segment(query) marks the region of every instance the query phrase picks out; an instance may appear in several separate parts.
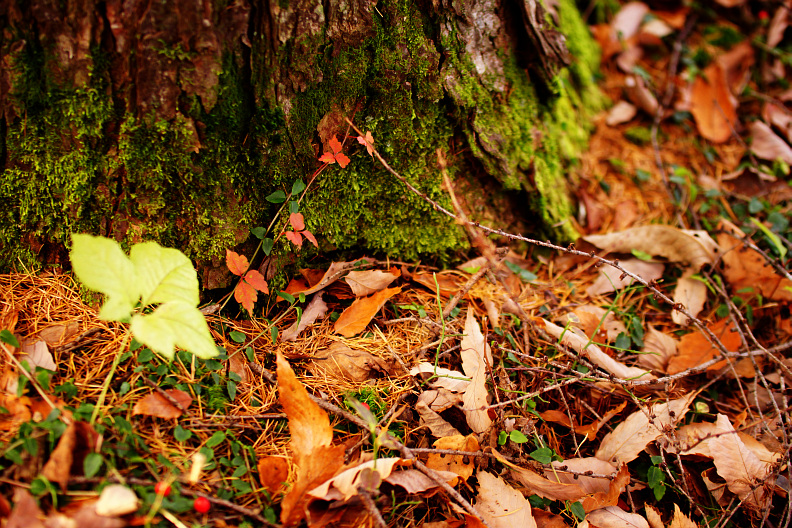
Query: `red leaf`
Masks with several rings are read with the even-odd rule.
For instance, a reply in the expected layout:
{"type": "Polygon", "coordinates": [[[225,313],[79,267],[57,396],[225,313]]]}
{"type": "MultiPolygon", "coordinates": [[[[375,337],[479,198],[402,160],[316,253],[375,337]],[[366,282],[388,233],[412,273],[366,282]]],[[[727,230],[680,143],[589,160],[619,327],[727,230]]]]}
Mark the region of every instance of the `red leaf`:
{"type": "Polygon", "coordinates": [[[318,244],[316,239],[310,231],[304,230],[300,233],[307,239],[318,249],[318,244]]]}
{"type": "Polygon", "coordinates": [[[237,284],[234,293],[234,299],[238,302],[251,314],[257,297],[257,291],[252,285],[243,280],[237,284]]]}
{"type": "Polygon", "coordinates": [[[336,160],[339,164],[341,168],[345,168],[350,162],[351,161],[347,156],[340,152],[336,154],[336,160]]]}
{"type": "Polygon", "coordinates": [[[242,276],[249,266],[247,258],[243,255],[240,255],[233,251],[227,249],[226,254],[226,261],[228,269],[234,274],[238,276],[242,276]]]}
{"type": "Polygon", "coordinates": [[[251,270],[244,276],[244,281],[251,285],[252,287],[261,292],[267,294],[269,294],[268,285],[263,275],[255,270],[251,270]]]}
{"type": "MultiPolygon", "coordinates": [[[[182,410],[174,406],[172,403],[157,392],[153,392],[137,401],[133,409],[133,415],[144,415],[157,417],[165,419],[175,419],[179,417],[183,414],[182,410]]],[[[175,400],[185,409],[190,406],[193,400],[189,394],[179,389],[169,389],[164,391],[175,400]]]]}
{"type": "Polygon", "coordinates": [[[333,151],[333,154],[337,156],[342,150],[342,145],[338,140],[336,135],[334,135],[328,142],[329,145],[333,151]]]}
{"type": "Polygon", "coordinates": [[[301,247],[302,243],[302,238],[298,232],[290,231],[285,232],[285,234],[288,240],[289,240],[293,243],[299,247],[301,247]]]}
{"type": "Polygon", "coordinates": [[[333,153],[327,152],[322,155],[319,159],[319,161],[330,164],[335,163],[335,157],[333,153]]]}
{"type": "Polygon", "coordinates": [[[295,231],[301,231],[305,229],[304,218],[301,213],[291,213],[290,216],[289,221],[291,225],[295,231]]]}
{"type": "Polygon", "coordinates": [[[362,145],[366,146],[367,151],[370,156],[373,156],[374,146],[374,141],[372,133],[368,130],[365,134],[365,137],[359,136],[355,139],[362,145]]]}

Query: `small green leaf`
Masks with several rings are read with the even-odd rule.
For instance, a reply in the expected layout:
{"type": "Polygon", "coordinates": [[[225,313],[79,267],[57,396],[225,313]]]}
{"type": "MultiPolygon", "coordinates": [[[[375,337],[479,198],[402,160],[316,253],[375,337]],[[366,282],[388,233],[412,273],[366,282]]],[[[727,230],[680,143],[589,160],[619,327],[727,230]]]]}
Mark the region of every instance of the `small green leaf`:
{"type": "Polygon", "coordinates": [[[10,345],[16,348],[20,347],[19,343],[15,336],[7,329],[0,330],[0,341],[10,345]]]}
{"type": "Polygon", "coordinates": [[[177,441],[182,442],[186,441],[192,436],[192,432],[184,428],[179,424],[174,431],[174,437],[177,441]]]}
{"type": "Polygon", "coordinates": [[[266,233],[266,229],[263,227],[256,227],[251,230],[252,234],[256,237],[261,240],[265,237],[266,233]]]}
{"type": "Polygon", "coordinates": [[[105,294],[107,298],[99,313],[99,317],[104,320],[121,321],[128,319],[140,297],[141,292],[134,264],[124,253],[118,243],[111,239],[83,234],[73,234],[72,239],[72,249],[70,254],[73,270],[78,279],[89,289],[105,294]]]}
{"type": "Polygon", "coordinates": [[[99,471],[103,463],[103,456],[99,453],[93,452],[88,454],[87,454],[83,462],[83,469],[85,477],[90,478],[96,475],[99,471]]]}
{"type": "Polygon", "coordinates": [[[265,254],[265,255],[269,256],[271,252],[274,245],[274,243],[273,239],[269,238],[265,238],[263,239],[262,240],[262,249],[265,254]]]}
{"type": "Polygon", "coordinates": [[[284,191],[278,190],[267,196],[266,200],[271,203],[282,203],[286,201],[286,195],[284,191]]]}
{"type": "Polygon", "coordinates": [[[136,338],[154,351],[172,360],[176,345],[204,359],[216,356],[218,352],[203,314],[196,307],[180,301],[163,303],[153,313],[146,315],[135,314],[132,318],[130,327],[136,338]]]}
{"type": "Polygon", "coordinates": [[[535,274],[529,271],[524,269],[517,265],[513,263],[508,261],[504,261],[504,263],[508,269],[518,276],[523,282],[530,282],[539,278],[535,274]]]}
{"type": "Polygon", "coordinates": [[[509,436],[505,431],[500,431],[498,438],[498,445],[502,446],[505,445],[508,440],[509,436]]]}
{"type": "Polygon", "coordinates": [[[623,333],[619,333],[615,341],[614,346],[616,349],[623,350],[629,350],[631,345],[631,338],[623,333]]]}
{"type": "Polygon", "coordinates": [[[517,430],[512,430],[509,435],[511,441],[519,444],[526,443],[528,439],[521,431],[517,430]]]}
{"type": "Polygon", "coordinates": [[[272,326],[271,331],[271,337],[272,343],[276,343],[277,341],[278,333],[278,329],[276,326],[272,326]]]}
{"type": "Polygon", "coordinates": [[[293,197],[294,196],[295,196],[302,192],[306,187],[305,183],[301,180],[303,179],[297,179],[293,184],[291,193],[293,197]]]}
{"type": "Polygon", "coordinates": [[[570,503],[569,506],[570,510],[575,516],[577,518],[581,521],[585,520],[586,514],[585,510],[581,502],[570,503]]]}
{"type": "Polygon", "coordinates": [[[543,464],[550,464],[552,461],[554,453],[551,449],[544,447],[545,448],[540,448],[530,453],[530,457],[543,464]]]}
{"type": "Polygon", "coordinates": [[[234,342],[239,343],[244,343],[246,339],[246,335],[242,332],[236,331],[230,331],[229,336],[234,342]]]}
{"type": "Polygon", "coordinates": [[[782,260],[784,259],[787,253],[787,249],[782,243],[778,236],[769,229],[762,223],[752,217],[751,220],[770,240],[775,246],[782,260]]]}
{"type": "Polygon", "coordinates": [[[283,291],[278,291],[277,295],[285,300],[290,303],[294,303],[296,301],[295,297],[290,294],[283,291]]]}
{"type": "Polygon", "coordinates": [[[653,259],[652,255],[644,251],[643,251],[636,249],[632,249],[631,251],[632,255],[639,259],[643,261],[652,261],[653,259]]]}
{"type": "Polygon", "coordinates": [[[134,245],[130,252],[130,259],[134,265],[142,298],[142,305],[146,306],[157,303],[164,303],[172,301],[182,301],[193,306],[197,306],[199,302],[199,284],[196,272],[190,260],[181,251],[171,248],[165,248],[154,242],[145,242],[134,245]]]}
{"type": "Polygon", "coordinates": [[[290,214],[294,214],[299,212],[299,203],[296,201],[292,200],[289,204],[289,210],[290,214]]]}
{"type": "Polygon", "coordinates": [[[213,448],[225,441],[227,437],[226,433],[223,431],[217,431],[206,441],[205,447],[209,448],[213,448]]]}

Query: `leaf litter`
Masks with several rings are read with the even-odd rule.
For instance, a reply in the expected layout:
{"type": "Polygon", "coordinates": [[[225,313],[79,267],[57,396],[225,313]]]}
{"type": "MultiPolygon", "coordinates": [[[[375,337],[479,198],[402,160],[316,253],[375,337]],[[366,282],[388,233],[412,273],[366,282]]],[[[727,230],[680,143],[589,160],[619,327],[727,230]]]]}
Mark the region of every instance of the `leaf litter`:
{"type": "MultiPolygon", "coordinates": [[[[580,164],[578,179],[580,250],[555,247],[550,255],[515,245],[502,266],[484,254],[452,271],[363,259],[304,271],[284,291],[305,298],[304,312],[288,311],[276,325],[257,317],[246,319],[208,318],[214,339],[226,354],[207,362],[179,354],[170,365],[142,346],[120,363],[95,430],[86,421],[122,339],[121,326],[98,319],[67,274],[14,274],[0,277],[4,361],[0,367],[0,438],[4,443],[1,518],[21,525],[102,512],[119,525],[144,524],[157,481],[178,482],[177,499],[161,499],[159,515],[199,521],[188,505],[198,495],[212,498],[214,523],[271,525],[504,526],[704,526],[730,519],[739,526],[780,525],[789,518],[789,470],[790,298],[788,205],[776,185],[789,178],[789,96],[772,84],[785,65],[774,55],[762,57],[746,39],[708,61],[687,57],[680,72],[665,58],[683,29],[690,7],[660,12],[640,2],[629,2],[598,34],[605,53],[605,89],[622,107],[602,120],[580,164]],[[99,499],[101,480],[123,480],[127,490],[105,504],[86,501],[80,509],[49,502],[47,483],[99,499]],[[754,102],[762,116],[745,115],[758,88],[749,72],[759,72],[774,92],[754,102]],[[659,147],[625,139],[629,128],[653,126],[659,147]],[[672,71],[676,99],[665,99],[661,79],[645,78],[656,71],[672,71]],[[163,462],[157,468],[134,461],[143,446],[163,462]],[[441,315],[450,302],[459,302],[459,311],[441,315]],[[619,268],[590,256],[598,251],[619,268]],[[37,492],[35,500],[19,484],[37,492]]],[[[270,286],[242,255],[228,251],[228,269],[240,279],[234,295],[251,315],[270,286]]],[[[358,147],[333,136],[320,161],[345,167],[357,156],[378,156],[372,131],[358,134],[358,147]]],[[[785,40],[786,15],[779,6],[770,24],[754,26],[773,48],[785,40]]],[[[300,213],[291,213],[286,237],[300,247],[304,237],[319,246],[300,213]]],[[[687,49],[721,50],[711,37],[693,30],[687,49]]]]}

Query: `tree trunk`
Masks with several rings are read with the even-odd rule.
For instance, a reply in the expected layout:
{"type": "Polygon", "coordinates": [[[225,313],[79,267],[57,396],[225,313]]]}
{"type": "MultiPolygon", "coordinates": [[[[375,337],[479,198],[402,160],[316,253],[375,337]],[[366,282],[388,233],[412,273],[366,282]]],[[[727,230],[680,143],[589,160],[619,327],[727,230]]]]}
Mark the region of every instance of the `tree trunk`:
{"type": "MultiPolygon", "coordinates": [[[[446,152],[456,184],[475,216],[513,222],[532,212],[559,239],[573,235],[562,169],[586,140],[588,115],[601,104],[591,76],[599,58],[572,0],[563,0],[548,14],[537,0],[340,0],[321,3],[310,0],[9,0],[1,4],[0,76],[0,267],[64,262],[70,232],[93,232],[131,243],[150,238],[181,249],[201,263],[205,287],[221,286],[225,278],[210,270],[220,267],[225,250],[250,240],[250,228],[269,225],[281,206],[265,200],[274,190],[290,190],[295,179],[310,180],[331,137],[349,133],[344,116],[373,133],[378,151],[410,182],[431,197],[446,203],[437,168],[436,148],[446,152]]],[[[350,137],[343,148],[352,161],[345,169],[332,164],[313,181],[299,207],[323,251],[362,246],[372,252],[411,259],[426,254],[445,255],[464,244],[462,232],[384,170],[350,137]]],[[[284,256],[294,251],[281,239],[274,252],[284,256]]],[[[275,233],[286,223],[286,213],[276,220],[275,233]]]]}

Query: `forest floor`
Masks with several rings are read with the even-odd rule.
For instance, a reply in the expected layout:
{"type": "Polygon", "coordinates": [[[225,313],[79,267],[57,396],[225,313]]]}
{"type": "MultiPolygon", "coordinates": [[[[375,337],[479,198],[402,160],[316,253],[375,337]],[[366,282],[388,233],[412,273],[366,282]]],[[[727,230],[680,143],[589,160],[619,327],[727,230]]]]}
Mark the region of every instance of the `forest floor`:
{"type": "MultiPolygon", "coordinates": [[[[62,273],[0,275],[2,368],[0,410],[0,527],[216,526],[405,526],[672,527],[791,526],[789,454],[792,436],[788,386],[792,383],[792,276],[789,271],[792,140],[792,92],[784,74],[792,60],[787,7],[761,3],[659,12],[633,1],[593,30],[604,51],[601,86],[616,104],[597,120],[590,147],[573,170],[581,240],[566,248],[504,232],[483,236],[458,204],[454,211],[476,251],[471,260],[447,271],[416,263],[361,260],[304,270],[262,307],[262,317],[234,320],[217,313],[206,315],[221,356],[206,361],[180,351],[171,363],[133,339],[127,350],[127,326],[99,320],[77,281],[62,273]]],[[[237,287],[237,300],[251,304],[265,286],[247,272],[247,259],[229,251],[229,268],[248,279],[237,287]]],[[[293,213],[290,240],[312,237],[293,213]]],[[[340,148],[324,162],[343,162],[340,148]]]]}

